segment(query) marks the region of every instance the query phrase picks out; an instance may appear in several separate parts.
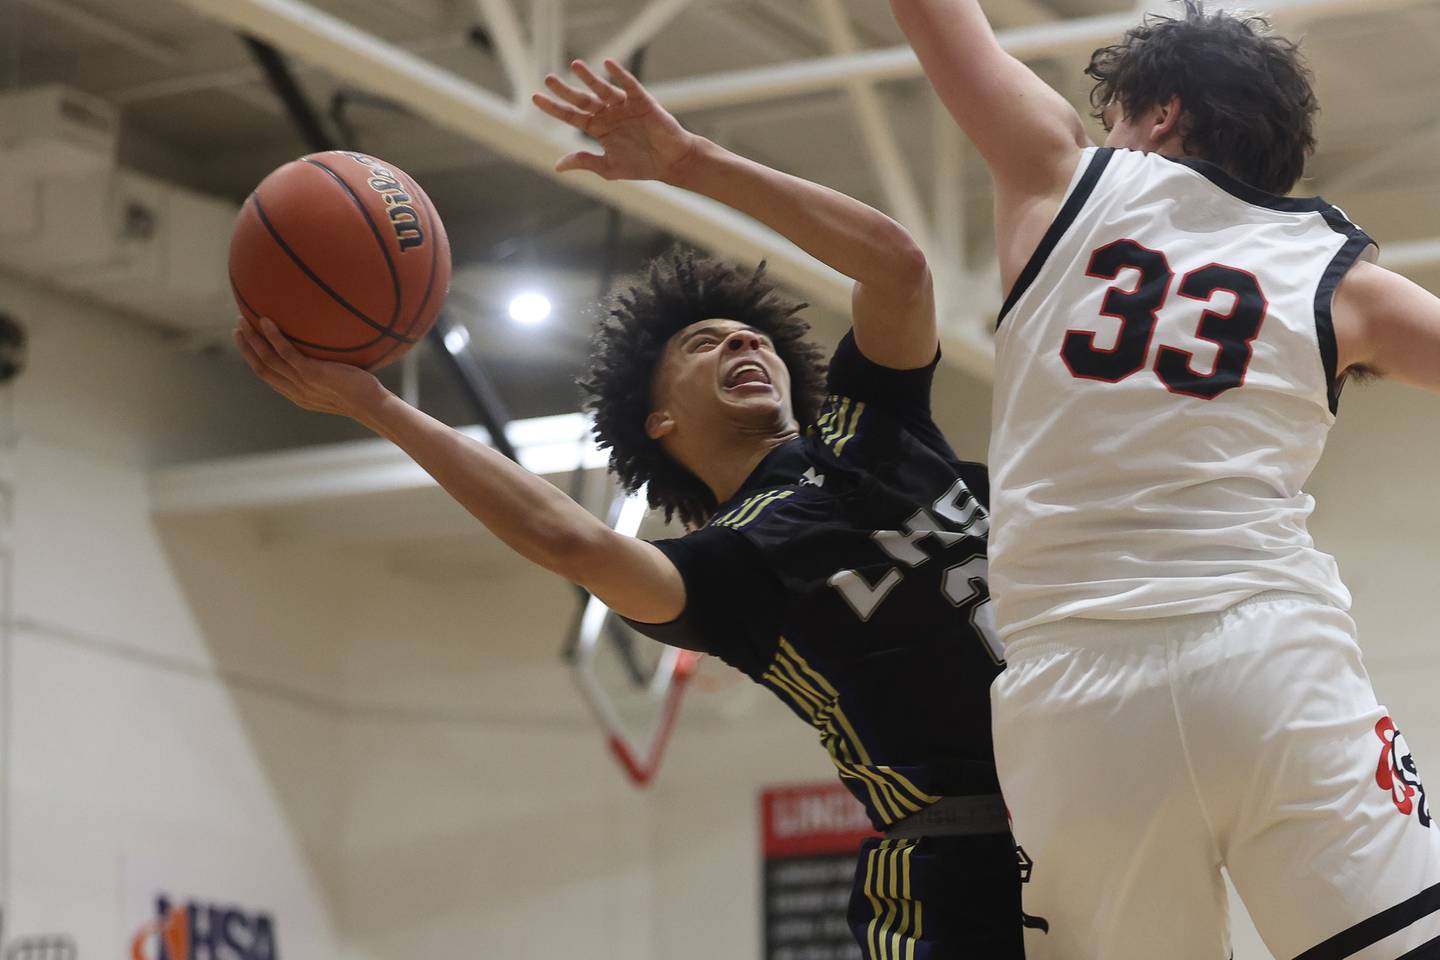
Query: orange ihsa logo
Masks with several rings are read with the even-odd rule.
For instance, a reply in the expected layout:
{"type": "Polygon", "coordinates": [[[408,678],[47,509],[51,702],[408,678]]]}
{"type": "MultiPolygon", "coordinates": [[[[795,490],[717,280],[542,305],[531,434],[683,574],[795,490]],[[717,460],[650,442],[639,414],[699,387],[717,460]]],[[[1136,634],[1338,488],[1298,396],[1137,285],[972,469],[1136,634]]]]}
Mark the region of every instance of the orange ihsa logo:
{"type": "Polygon", "coordinates": [[[156,917],[137,932],[131,944],[130,960],[279,960],[272,917],[268,913],[246,911],[226,906],[191,902],[174,908],[163,893],[156,900],[156,917]]]}

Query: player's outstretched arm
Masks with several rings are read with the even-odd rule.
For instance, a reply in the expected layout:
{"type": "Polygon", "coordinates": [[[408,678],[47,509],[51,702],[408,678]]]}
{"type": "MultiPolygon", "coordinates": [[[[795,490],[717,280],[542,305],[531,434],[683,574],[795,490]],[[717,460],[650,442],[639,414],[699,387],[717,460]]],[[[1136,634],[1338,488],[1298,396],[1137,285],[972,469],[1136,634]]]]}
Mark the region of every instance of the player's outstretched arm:
{"type": "Polygon", "coordinates": [[[555,487],[497,452],[402,402],[365,370],[303,356],[269,320],[257,327],[242,318],[235,335],[245,359],[257,375],[278,392],[305,409],[348,416],[398,445],[479,521],[523,557],[588,589],[616,612],[638,622],[665,623],[679,616],[685,607],[685,588],[679,572],[660,550],[647,542],[617,533],[555,487]]]}
{"type": "Polygon", "coordinates": [[[1342,371],[1359,367],[1401,382],[1440,392],[1440,298],[1402,276],[1369,262],[1360,262],[1351,269],[1336,291],[1333,314],[1339,357],[1338,368],[1342,371]]]}
{"type": "Polygon", "coordinates": [[[888,216],[844,194],[743,158],[683,128],[628,71],[611,59],[605,65],[609,80],[599,77],[581,60],[571,65],[586,89],[571,86],[553,74],[545,79],[552,95],[536,94],[533,101],[541,110],[593,137],[604,152],[577,151],[559,160],[557,170],[587,170],[609,179],[647,179],[663,181],[719,201],[773,228],[817,259],[856,281],[853,319],[857,341],[864,353],[876,363],[905,370],[932,362],[938,345],[931,278],[924,254],[904,228],[888,216]]]}
{"type": "Polygon", "coordinates": [[[977,0],[891,0],[892,11],[942,102],[985,159],[998,188],[1027,195],[1048,195],[1063,191],[1088,140],[1083,123],[1070,104],[1029,69],[1000,46],[977,0]]]}

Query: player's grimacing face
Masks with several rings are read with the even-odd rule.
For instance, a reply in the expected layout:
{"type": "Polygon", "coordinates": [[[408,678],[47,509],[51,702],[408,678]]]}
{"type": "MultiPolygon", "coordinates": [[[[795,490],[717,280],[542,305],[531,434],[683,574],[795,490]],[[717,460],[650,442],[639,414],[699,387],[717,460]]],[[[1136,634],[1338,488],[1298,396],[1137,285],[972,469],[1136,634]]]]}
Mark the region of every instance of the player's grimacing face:
{"type": "Polygon", "coordinates": [[[653,406],[674,421],[678,429],[722,429],[727,425],[743,428],[787,425],[792,420],[789,373],[768,336],[736,320],[712,319],[690,324],[672,336],[662,355],[653,393],[653,406]]]}

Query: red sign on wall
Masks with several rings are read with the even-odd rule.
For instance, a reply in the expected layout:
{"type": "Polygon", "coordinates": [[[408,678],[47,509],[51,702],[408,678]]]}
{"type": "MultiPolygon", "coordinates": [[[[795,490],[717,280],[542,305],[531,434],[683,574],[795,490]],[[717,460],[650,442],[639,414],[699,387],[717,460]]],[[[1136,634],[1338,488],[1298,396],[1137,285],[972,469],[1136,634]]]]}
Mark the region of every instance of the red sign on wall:
{"type": "Polygon", "coordinates": [[[762,792],[760,805],[764,861],[764,915],[765,957],[769,960],[859,960],[861,954],[846,919],[860,843],[867,837],[876,836],[861,804],[838,782],[770,788],[762,792]]]}
{"type": "Polygon", "coordinates": [[[854,854],[865,837],[876,836],[862,805],[838,782],[767,788],[761,795],[762,833],[764,840],[764,853],[767,858],[846,853],[854,854]]]}

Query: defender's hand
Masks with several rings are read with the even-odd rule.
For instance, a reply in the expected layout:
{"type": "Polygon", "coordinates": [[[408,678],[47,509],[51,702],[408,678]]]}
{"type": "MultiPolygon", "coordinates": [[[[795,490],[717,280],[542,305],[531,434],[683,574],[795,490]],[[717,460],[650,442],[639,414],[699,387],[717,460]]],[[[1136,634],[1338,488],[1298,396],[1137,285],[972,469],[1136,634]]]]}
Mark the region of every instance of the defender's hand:
{"type": "Polygon", "coordinates": [[[300,353],[271,320],[263,318],[257,324],[241,316],[234,332],[235,339],[246,361],[257,376],[282,395],[304,409],[346,416],[362,421],[366,412],[375,408],[388,392],[370,372],[351,365],[315,359],[300,353]]]}
{"type": "Polygon", "coordinates": [[[602,155],[581,150],[564,156],[556,165],[556,171],[587,170],[610,180],[657,180],[673,182],[681,176],[688,162],[696,155],[701,139],[683,128],[677,120],[661,106],[630,72],[611,58],[604,65],[613,83],[599,77],[581,60],[572,61],[572,69],[590,92],[572,86],[553,73],[545,78],[546,87],[565,103],[539,92],[533,95],[532,102],[547,114],[566,123],[598,141],[604,151],[602,155]]]}

